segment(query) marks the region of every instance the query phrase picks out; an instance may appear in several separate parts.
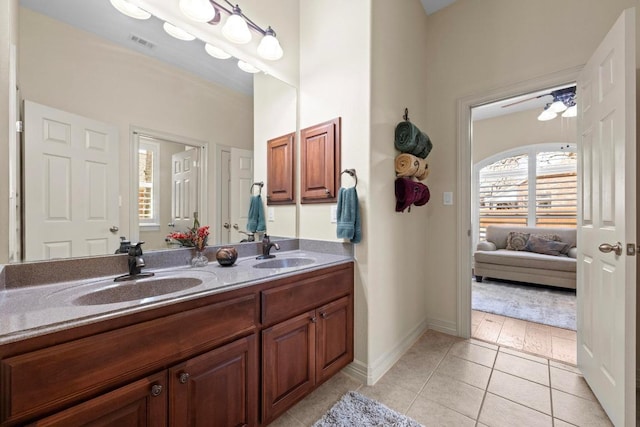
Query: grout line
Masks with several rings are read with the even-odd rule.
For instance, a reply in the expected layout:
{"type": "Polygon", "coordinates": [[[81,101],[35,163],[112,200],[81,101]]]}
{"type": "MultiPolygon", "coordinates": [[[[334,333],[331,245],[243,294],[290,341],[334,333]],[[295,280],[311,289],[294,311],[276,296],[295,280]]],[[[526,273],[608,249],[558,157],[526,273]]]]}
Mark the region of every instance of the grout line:
{"type": "Polygon", "coordinates": [[[500,347],[499,345],[497,350],[495,350],[496,354],[492,365],[491,370],[487,384],[484,391],[481,403],[476,419],[476,427],[478,426],[479,422],[480,415],[482,412],[490,383],[492,378],[496,363],[499,352],[500,347]]]}

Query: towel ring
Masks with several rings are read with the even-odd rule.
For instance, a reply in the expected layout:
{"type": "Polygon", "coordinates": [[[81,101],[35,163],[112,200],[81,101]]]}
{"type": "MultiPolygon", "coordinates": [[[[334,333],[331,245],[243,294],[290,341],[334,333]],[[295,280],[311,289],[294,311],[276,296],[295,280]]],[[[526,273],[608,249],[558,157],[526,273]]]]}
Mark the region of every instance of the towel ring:
{"type": "Polygon", "coordinates": [[[355,180],[354,188],[355,186],[356,188],[358,181],[357,175],[355,169],[346,169],[340,173],[342,174],[341,175],[346,173],[353,177],[355,180]]]}
{"type": "Polygon", "coordinates": [[[259,188],[259,195],[261,195],[261,192],[264,185],[264,182],[260,181],[262,182],[255,182],[251,185],[250,189],[250,193],[253,197],[253,190],[254,186],[258,186],[259,188]]]}

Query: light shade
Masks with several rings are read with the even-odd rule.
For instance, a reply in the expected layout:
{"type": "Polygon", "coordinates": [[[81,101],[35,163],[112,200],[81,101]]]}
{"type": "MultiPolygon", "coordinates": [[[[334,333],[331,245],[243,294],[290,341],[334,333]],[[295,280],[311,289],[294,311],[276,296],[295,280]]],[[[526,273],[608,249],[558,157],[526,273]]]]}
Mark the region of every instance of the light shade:
{"type": "Polygon", "coordinates": [[[241,14],[241,10],[236,6],[234,6],[233,13],[228,18],[222,29],[222,32],[225,37],[232,42],[239,44],[247,44],[251,39],[251,33],[245,20],[241,14]]]}
{"type": "Polygon", "coordinates": [[[256,73],[260,71],[260,70],[252,65],[245,62],[241,60],[239,60],[237,66],[242,70],[249,73],[256,73]]]}
{"type": "Polygon", "coordinates": [[[537,119],[540,121],[546,121],[551,120],[557,117],[557,113],[551,110],[550,105],[552,104],[547,104],[545,107],[544,111],[539,115],[537,119]]]}
{"type": "Polygon", "coordinates": [[[120,12],[132,18],[143,20],[149,19],[152,15],[127,0],[110,0],[110,2],[114,8],[116,8],[120,12]]]}
{"type": "Polygon", "coordinates": [[[283,50],[275,36],[275,32],[269,27],[268,27],[257,49],[258,54],[262,57],[268,60],[277,60],[283,57],[283,50]]]}
{"type": "Polygon", "coordinates": [[[188,18],[197,22],[209,22],[215,17],[216,13],[215,9],[209,0],[179,0],[179,7],[182,13],[188,18]]]}
{"type": "Polygon", "coordinates": [[[573,105],[573,106],[567,108],[561,116],[566,118],[569,117],[576,117],[577,115],[577,105],[573,105]]]}
{"type": "Polygon", "coordinates": [[[552,112],[559,113],[564,111],[568,108],[567,107],[562,100],[557,100],[552,103],[549,108],[552,112]]]}
{"type": "Polygon", "coordinates": [[[208,43],[205,44],[205,49],[208,54],[213,57],[220,59],[227,59],[231,57],[231,55],[219,48],[208,43]]]}
{"type": "Polygon", "coordinates": [[[194,36],[182,29],[172,24],[165,22],[163,25],[163,29],[171,36],[180,40],[189,41],[194,40],[196,36],[194,36]]]}

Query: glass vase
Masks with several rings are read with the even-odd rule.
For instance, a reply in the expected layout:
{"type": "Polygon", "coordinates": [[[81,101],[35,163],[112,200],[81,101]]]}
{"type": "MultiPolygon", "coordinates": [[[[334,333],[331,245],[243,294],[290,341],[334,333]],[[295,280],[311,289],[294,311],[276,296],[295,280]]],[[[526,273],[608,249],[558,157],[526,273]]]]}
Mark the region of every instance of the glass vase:
{"type": "Polygon", "coordinates": [[[204,253],[204,250],[196,250],[195,255],[192,259],[191,262],[192,267],[204,267],[208,265],[208,259],[204,253]]]}

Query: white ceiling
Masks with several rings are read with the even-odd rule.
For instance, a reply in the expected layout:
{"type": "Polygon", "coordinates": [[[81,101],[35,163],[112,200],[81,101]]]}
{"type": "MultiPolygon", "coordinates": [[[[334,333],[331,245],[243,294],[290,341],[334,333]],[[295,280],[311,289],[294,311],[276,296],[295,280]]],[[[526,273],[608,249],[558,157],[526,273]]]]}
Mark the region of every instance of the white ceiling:
{"type": "Polygon", "coordinates": [[[239,92],[251,95],[253,91],[253,76],[240,70],[237,66],[237,61],[232,59],[222,60],[211,57],[204,51],[204,43],[197,39],[189,42],[178,40],[168,35],[162,28],[162,21],[152,16],[149,20],[137,20],[126,16],[117,11],[108,0],[20,0],[20,5],[106,39],[121,46],[155,58],[191,72],[207,80],[230,88],[239,92]],[[149,42],[155,46],[150,49],[132,41],[132,34],[149,42]]]}

